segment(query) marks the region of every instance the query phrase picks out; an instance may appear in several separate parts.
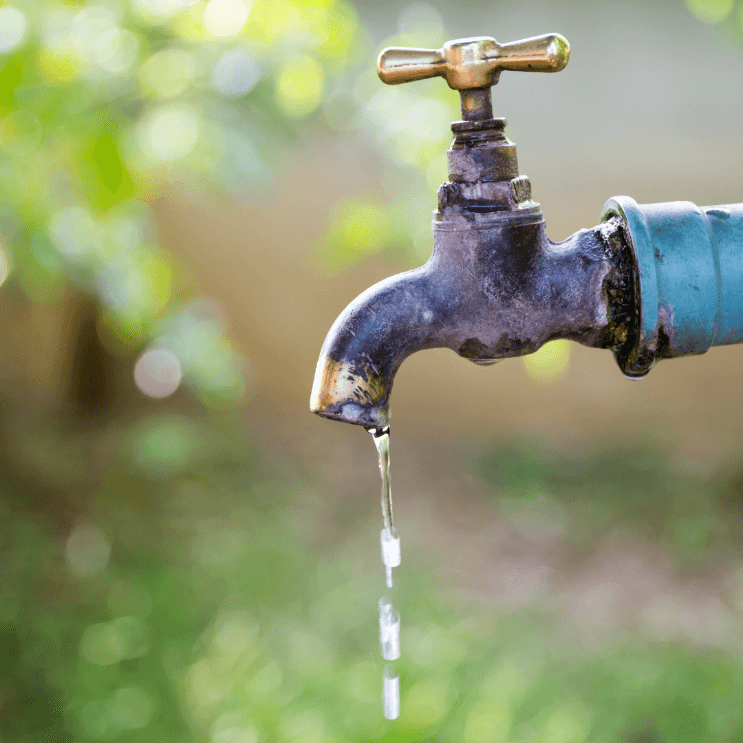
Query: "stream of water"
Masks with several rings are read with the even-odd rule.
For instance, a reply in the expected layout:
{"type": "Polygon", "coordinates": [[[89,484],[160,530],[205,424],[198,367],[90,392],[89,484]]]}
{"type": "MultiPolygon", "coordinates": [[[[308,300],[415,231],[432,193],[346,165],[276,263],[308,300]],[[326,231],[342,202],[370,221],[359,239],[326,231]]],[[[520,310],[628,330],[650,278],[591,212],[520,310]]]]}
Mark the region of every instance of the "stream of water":
{"type": "MultiPolygon", "coordinates": [[[[390,481],[389,427],[370,429],[378,454],[382,482],[381,499],[383,526],[380,536],[381,554],[385,570],[387,588],[393,588],[392,569],[399,566],[401,561],[400,540],[394,527],[390,481]]],[[[387,661],[394,661],[400,657],[400,615],[394,608],[389,598],[383,597],[379,602],[379,630],[381,655],[387,661]]],[[[392,720],[396,719],[400,713],[399,678],[392,664],[388,662],[383,671],[383,713],[386,718],[392,720]]]]}

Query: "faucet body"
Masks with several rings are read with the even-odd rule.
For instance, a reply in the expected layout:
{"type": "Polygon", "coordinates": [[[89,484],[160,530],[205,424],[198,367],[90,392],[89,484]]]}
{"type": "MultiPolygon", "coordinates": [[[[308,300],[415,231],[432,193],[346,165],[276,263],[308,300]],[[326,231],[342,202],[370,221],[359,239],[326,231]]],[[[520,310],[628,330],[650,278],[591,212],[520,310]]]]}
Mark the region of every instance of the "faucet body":
{"type": "Polygon", "coordinates": [[[561,243],[553,243],[547,237],[541,209],[531,198],[529,179],[518,174],[515,146],[504,136],[505,119],[456,122],[452,127],[455,137],[448,155],[450,180],[439,189],[439,209],[434,213],[432,258],[422,267],[387,279],[370,288],[349,305],[330,330],[320,356],[310,408],[320,415],[372,427],[388,425],[389,398],[395,373],[407,355],[426,348],[447,347],[475,363],[485,365],[499,359],[531,353],[553,338],[568,338],[590,346],[614,349],[627,339],[631,300],[631,270],[619,218],[614,218],[591,230],[582,230],[561,243]]]}
{"type": "Polygon", "coordinates": [[[486,36],[449,42],[440,50],[387,48],[378,58],[381,80],[393,84],[440,75],[460,93],[463,121],[452,123],[454,139],[447,154],[449,181],[440,187],[433,225],[433,254],[424,266],[380,282],[355,299],[337,319],[322,346],[309,407],[319,415],[375,429],[389,424],[389,402],[394,376],[405,357],[419,350],[444,346],[479,365],[532,352],[551,339],[562,338],[613,351],[622,372],[630,378],[643,378],[659,359],[703,353],[712,345],[743,342],[743,204],[701,208],[689,202],[642,205],[623,195],[607,201],[599,226],[578,232],[560,244],[548,240],[540,207],[532,200],[529,179],[519,175],[515,145],[504,136],[505,119],[492,119],[490,89],[502,70],[558,71],[568,63],[570,47],[562,36],[552,34],[503,45],[486,36]]]}

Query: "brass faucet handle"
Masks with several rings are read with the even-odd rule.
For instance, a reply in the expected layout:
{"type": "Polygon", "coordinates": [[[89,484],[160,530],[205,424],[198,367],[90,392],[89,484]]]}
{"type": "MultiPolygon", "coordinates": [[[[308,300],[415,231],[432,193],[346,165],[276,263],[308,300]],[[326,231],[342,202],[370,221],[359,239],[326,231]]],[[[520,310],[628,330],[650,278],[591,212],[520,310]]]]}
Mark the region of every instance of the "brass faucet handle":
{"type": "Polygon", "coordinates": [[[549,34],[503,44],[490,37],[476,37],[449,41],[439,50],[392,47],[383,50],[378,59],[378,74],[382,81],[388,84],[398,84],[438,76],[444,77],[451,89],[461,91],[490,87],[498,82],[501,70],[544,72],[558,72],[567,65],[570,54],[570,47],[566,39],[558,34],[549,34]]]}

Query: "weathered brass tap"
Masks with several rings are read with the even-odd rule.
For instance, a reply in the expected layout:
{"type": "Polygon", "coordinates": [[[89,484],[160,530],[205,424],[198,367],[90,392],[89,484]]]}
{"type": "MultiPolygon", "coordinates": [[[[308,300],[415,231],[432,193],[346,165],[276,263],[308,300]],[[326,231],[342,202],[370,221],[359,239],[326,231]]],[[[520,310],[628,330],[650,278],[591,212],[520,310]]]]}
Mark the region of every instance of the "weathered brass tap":
{"type": "Polygon", "coordinates": [[[383,51],[378,61],[379,77],[390,85],[441,75],[460,95],[463,120],[452,124],[453,141],[447,154],[449,181],[440,186],[433,224],[433,255],[423,267],[384,280],[359,296],[341,313],[328,334],[320,354],[310,404],[316,414],[372,428],[389,423],[389,397],[395,373],[406,356],[425,348],[448,347],[478,365],[533,352],[546,342],[561,337],[613,351],[623,372],[630,378],[645,376],[657,359],[704,352],[713,344],[743,342],[743,265],[743,205],[700,208],[689,202],[640,206],[626,196],[607,201],[600,226],[578,232],[559,244],[548,240],[540,205],[532,200],[529,178],[519,175],[515,145],[504,136],[505,119],[492,117],[491,90],[502,70],[554,72],[563,69],[569,60],[570,46],[561,35],[548,35],[502,45],[488,37],[450,41],[440,50],[390,48],[383,51]],[[732,277],[735,291],[723,293],[723,277],[732,277]]]}

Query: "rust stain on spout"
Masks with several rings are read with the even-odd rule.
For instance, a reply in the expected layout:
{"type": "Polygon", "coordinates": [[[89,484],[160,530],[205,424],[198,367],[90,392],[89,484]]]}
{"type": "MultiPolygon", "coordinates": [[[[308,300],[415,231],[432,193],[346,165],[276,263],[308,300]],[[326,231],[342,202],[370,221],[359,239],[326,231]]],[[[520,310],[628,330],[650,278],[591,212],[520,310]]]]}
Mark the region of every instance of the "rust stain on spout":
{"type": "Polygon", "coordinates": [[[387,424],[388,417],[386,388],[379,375],[374,373],[368,366],[346,361],[336,361],[329,357],[322,355],[318,361],[310,402],[310,410],[324,417],[350,419],[358,418],[360,423],[371,426],[387,424]]]}

